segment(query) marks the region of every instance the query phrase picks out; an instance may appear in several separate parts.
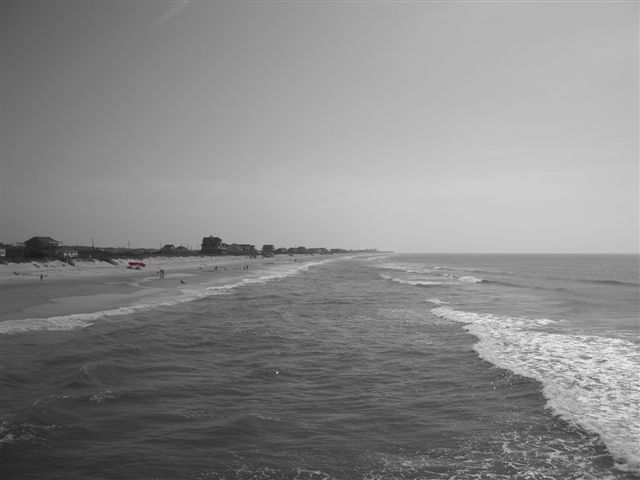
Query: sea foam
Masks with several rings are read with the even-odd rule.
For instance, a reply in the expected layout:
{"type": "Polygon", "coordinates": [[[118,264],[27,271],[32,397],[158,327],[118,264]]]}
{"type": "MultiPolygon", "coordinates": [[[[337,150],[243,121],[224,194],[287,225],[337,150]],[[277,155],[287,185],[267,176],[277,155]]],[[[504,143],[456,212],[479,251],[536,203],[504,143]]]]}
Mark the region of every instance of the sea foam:
{"type": "Polygon", "coordinates": [[[441,285],[444,283],[437,279],[406,279],[396,278],[381,274],[380,277],[386,280],[402,284],[416,286],[432,286],[441,285]]]}
{"type": "Polygon", "coordinates": [[[472,276],[463,276],[458,278],[459,281],[465,283],[480,283],[484,281],[483,279],[472,276]]]}
{"type": "Polygon", "coordinates": [[[636,472],[640,471],[640,386],[637,381],[637,373],[640,369],[640,347],[627,339],[545,331],[545,327],[556,322],[548,319],[530,319],[460,311],[445,307],[437,307],[430,310],[434,315],[466,324],[465,328],[480,339],[474,348],[482,358],[501,368],[509,369],[517,374],[538,380],[542,384],[548,407],[563,419],[599,435],[618,462],[618,468],[636,472]]]}

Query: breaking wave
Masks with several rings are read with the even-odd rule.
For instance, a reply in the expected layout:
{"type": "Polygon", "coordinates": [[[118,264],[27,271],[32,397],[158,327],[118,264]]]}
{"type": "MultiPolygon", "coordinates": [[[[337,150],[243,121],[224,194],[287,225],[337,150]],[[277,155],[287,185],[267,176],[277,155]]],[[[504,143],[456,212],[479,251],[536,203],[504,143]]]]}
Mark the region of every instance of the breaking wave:
{"type": "Polygon", "coordinates": [[[463,276],[457,279],[460,280],[458,281],[465,283],[480,283],[484,281],[483,279],[472,276],[463,276]]]}
{"type": "Polygon", "coordinates": [[[402,284],[422,287],[426,287],[440,285],[445,284],[440,280],[417,280],[396,278],[381,274],[380,277],[386,280],[402,284]]]}
{"type": "Polygon", "coordinates": [[[445,307],[436,307],[430,311],[438,317],[464,323],[465,329],[479,338],[479,342],[474,347],[480,357],[500,367],[541,382],[548,407],[563,419],[599,435],[617,460],[619,469],[640,472],[640,386],[636,380],[640,365],[640,346],[626,339],[576,334],[556,333],[544,329],[556,321],[545,319],[528,319],[460,311],[445,307]]]}

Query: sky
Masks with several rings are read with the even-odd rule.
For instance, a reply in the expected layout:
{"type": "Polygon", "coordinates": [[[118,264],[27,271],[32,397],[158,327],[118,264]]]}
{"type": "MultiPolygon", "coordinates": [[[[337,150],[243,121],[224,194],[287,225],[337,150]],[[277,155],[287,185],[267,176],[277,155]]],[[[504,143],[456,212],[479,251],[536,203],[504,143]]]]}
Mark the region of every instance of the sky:
{"type": "Polygon", "coordinates": [[[249,1],[2,1],[0,242],[21,242],[33,236],[50,236],[69,245],[154,247],[170,244],[199,248],[203,236],[220,236],[225,242],[353,249],[375,248],[400,252],[542,253],[637,253],[639,249],[639,2],[607,2],[249,1]]]}

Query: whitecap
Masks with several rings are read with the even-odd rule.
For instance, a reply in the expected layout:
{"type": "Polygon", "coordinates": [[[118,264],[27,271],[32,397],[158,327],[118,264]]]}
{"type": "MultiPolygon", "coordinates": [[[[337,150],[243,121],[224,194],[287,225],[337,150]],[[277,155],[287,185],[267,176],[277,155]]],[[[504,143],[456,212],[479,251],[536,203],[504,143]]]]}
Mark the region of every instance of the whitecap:
{"type": "Polygon", "coordinates": [[[432,298],[425,300],[425,302],[430,303],[436,305],[445,305],[449,303],[449,302],[444,301],[437,298],[432,298]]]}
{"type": "Polygon", "coordinates": [[[391,281],[402,284],[416,286],[430,286],[441,285],[444,283],[440,281],[426,280],[413,280],[397,278],[391,277],[380,273],[380,277],[386,280],[391,281]]]}
{"type": "Polygon", "coordinates": [[[501,368],[509,369],[517,374],[538,380],[543,386],[543,392],[547,400],[547,407],[562,418],[600,436],[616,459],[620,468],[636,472],[640,471],[640,386],[636,380],[640,367],[640,347],[635,343],[619,338],[545,331],[543,327],[556,322],[549,319],[532,319],[459,311],[446,307],[437,307],[430,310],[436,316],[463,323],[468,331],[478,337],[479,341],[474,347],[480,357],[501,368]]]}
{"type": "Polygon", "coordinates": [[[119,394],[115,393],[114,394],[111,390],[107,390],[102,392],[94,394],[88,400],[94,403],[100,404],[108,400],[115,400],[119,398],[119,394]]]}
{"type": "Polygon", "coordinates": [[[465,283],[480,283],[484,281],[483,279],[472,276],[463,276],[457,279],[460,280],[458,281],[465,283]]]}

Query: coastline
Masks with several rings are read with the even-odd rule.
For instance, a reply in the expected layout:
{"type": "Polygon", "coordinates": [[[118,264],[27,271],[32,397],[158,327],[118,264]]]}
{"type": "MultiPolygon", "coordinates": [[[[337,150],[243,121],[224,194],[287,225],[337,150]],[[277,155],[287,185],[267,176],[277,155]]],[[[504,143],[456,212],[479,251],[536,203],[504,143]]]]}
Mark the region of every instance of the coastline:
{"type": "Polygon", "coordinates": [[[283,258],[249,259],[245,257],[156,257],[144,259],[146,266],[139,270],[127,268],[128,260],[120,260],[114,265],[104,262],[77,262],[75,267],[58,261],[37,263],[0,265],[0,322],[30,319],[41,319],[78,314],[87,314],[137,305],[170,296],[178,298],[190,289],[204,284],[215,287],[237,282],[252,275],[256,271],[267,271],[273,266],[296,262],[304,264],[317,259],[312,256],[302,256],[294,259],[290,257],[283,258]]]}

